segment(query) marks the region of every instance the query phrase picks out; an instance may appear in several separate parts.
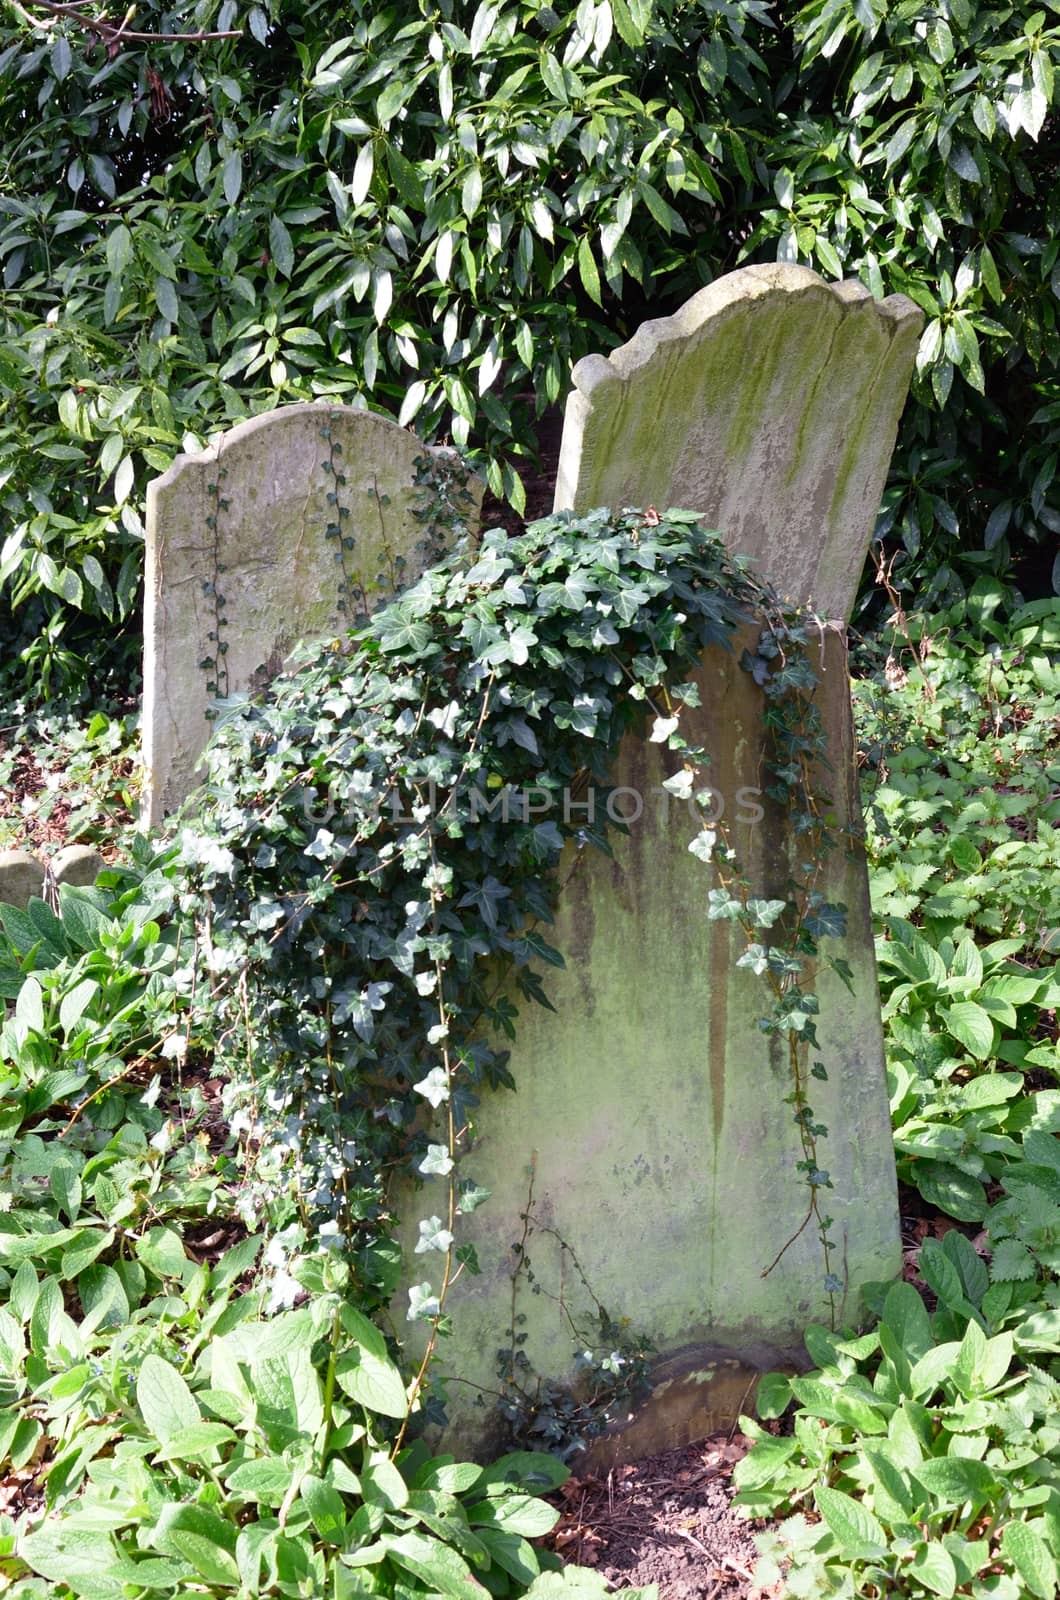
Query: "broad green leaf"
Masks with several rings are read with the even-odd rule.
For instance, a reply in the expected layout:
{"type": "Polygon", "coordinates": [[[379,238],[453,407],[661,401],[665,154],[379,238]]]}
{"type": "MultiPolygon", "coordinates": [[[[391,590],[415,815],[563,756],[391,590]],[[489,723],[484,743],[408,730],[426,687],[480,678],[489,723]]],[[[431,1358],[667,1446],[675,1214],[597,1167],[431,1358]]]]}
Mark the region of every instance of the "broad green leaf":
{"type": "Polygon", "coordinates": [[[70,1160],[60,1159],[52,1165],[49,1175],[49,1187],[59,1209],[71,1223],[75,1221],[81,1204],[82,1194],[82,1185],[79,1171],[70,1160]]]}
{"type": "Polygon", "coordinates": [[[212,1453],[221,1445],[235,1440],[236,1436],[230,1428],[220,1423],[198,1422],[188,1426],[183,1427],[171,1434],[161,1450],[154,1457],[155,1461],[189,1460],[199,1459],[212,1453]]]}
{"type": "Polygon", "coordinates": [[[458,1552],[439,1540],[415,1530],[400,1534],[384,1534],[382,1541],[392,1560],[410,1572],[432,1591],[456,1600],[482,1600],[483,1588],[458,1552]]]}
{"type": "Polygon", "coordinates": [[[577,261],[580,278],[585,291],[596,304],[602,306],[600,279],[588,237],[583,235],[577,247],[577,261]]]}
{"type": "Polygon", "coordinates": [[[184,1250],[180,1236],[174,1229],[167,1227],[156,1227],[150,1229],[137,1243],[135,1252],[144,1266],[161,1278],[177,1278],[182,1280],[192,1265],[184,1250]]]}
{"type": "Polygon", "coordinates": [[[815,1488],[814,1497],[821,1516],[836,1540],[842,1554],[854,1559],[872,1558],[883,1554],[887,1544],[886,1536],[880,1522],[864,1504],[843,1492],[822,1484],[815,1488]]]}
{"type": "Polygon", "coordinates": [[[922,1298],[910,1284],[899,1282],[889,1288],[884,1305],[882,1319],[912,1363],[917,1362],[932,1346],[933,1342],[928,1314],[922,1298]]]}
{"type": "Polygon", "coordinates": [[[756,1440],[750,1452],[737,1463],[733,1472],[733,1481],[739,1491],[748,1491],[761,1489],[775,1477],[799,1447],[795,1438],[776,1438],[767,1436],[756,1440]]]}
{"type": "Polygon", "coordinates": [[[374,170],[374,148],[371,140],[366,140],[359,150],[350,186],[351,198],[355,207],[362,205],[369,194],[374,170]]]}
{"type": "Polygon", "coordinates": [[[21,1538],[18,1552],[33,1570],[56,1585],[66,1584],[74,1594],[88,1600],[122,1600],[126,1593],[125,1580],[113,1571],[118,1564],[113,1538],[107,1532],[88,1532],[71,1521],[52,1520],[21,1538]]]}
{"type": "Polygon", "coordinates": [[[992,1471],[982,1462],[965,1457],[948,1456],[929,1458],[912,1469],[912,1475],[931,1494],[947,1505],[957,1505],[969,1502],[977,1506],[984,1504],[996,1489],[996,1482],[992,1471]]]}
{"type": "Polygon", "coordinates": [[[378,1455],[360,1474],[365,1503],[382,1506],[385,1510],[398,1510],[406,1504],[408,1497],[408,1488],[400,1472],[386,1456],[378,1455]]]}
{"type": "Polygon", "coordinates": [[[759,1381],[756,1393],[755,1408],[759,1418],[768,1419],[782,1416],[791,1402],[791,1389],[788,1377],[780,1373],[766,1373],[759,1381]]]}
{"type": "Polygon", "coordinates": [[[529,1538],[538,1537],[552,1530],[560,1514],[545,1501],[525,1495],[492,1495],[467,1509],[467,1516],[472,1527],[481,1525],[529,1538]]]}
{"type": "Polygon", "coordinates": [[[29,1028],[39,1033],[44,1032],[43,993],[39,981],[33,977],[27,977],[19,990],[15,1007],[15,1018],[29,1028]]]}
{"type": "Polygon", "coordinates": [[[242,156],[238,149],[232,149],[225,158],[222,179],[224,195],[227,202],[230,206],[234,206],[239,199],[242,188],[243,176],[242,156]]]}
{"type": "Polygon", "coordinates": [[[308,1511],[319,1536],[324,1542],[338,1547],[342,1545],[346,1524],[346,1515],[342,1498],[332,1485],[313,1475],[307,1475],[302,1481],[299,1494],[308,1511]]]}
{"type": "Polygon", "coordinates": [[[1001,1534],[1001,1549],[1031,1593],[1043,1600],[1053,1600],[1060,1586],[1056,1562],[1046,1541],[1033,1525],[1021,1521],[1006,1522],[1001,1534]]]}
{"type": "Polygon", "coordinates": [[[988,1013],[973,1001],[962,1001],[950,1007],[942,1009],[941,1015],[949,1032],[978,1060],[985,1060],[993,1053],[995,1033],[994,1022],[988,1013]]]}
{"type": "Polygon", "coordinates": [[[336,1375],[339,1386],[352,1399],[369,1410],[392,1418],[404,1418],[408,1407],[404,1380],[395,1366],[390,1361],[364,1349],[340,1357],[336,1367],[336,1375]]]}
{"type": "Polygon", "coordinates": [[[943,1545],[934,1540],[918,1547],[908,1568],[911,1575],[925,1588],[949,1600],[955,1593],[957,1582],[957,1572],[952,1556],[943,1545]]]}
{"type": "Polygon", "coordinates": [[[80,1020],[91,1001],[99,991],[99,984],[95,979],[85,978],[65,993],[60,1004],[59,1018],[61,1027],[68,1034],[80,1020]]]}
{"type": "Polygon", "coordinates": [[[151,1354],[144,1358],[137,1380],[136,1389],[137,1404],[148,1428],[164,1446],[183,1431],[201,1423],[201,1413],[187,1383],[174,1367],[158,1356],[151,1354]]]}
{"type": "Polygon", "coordinates": [[[233,1526],[203,1505],[191,1503],[171,1504],[164,1505],[154,1530],[148,1535],[151,1544],[163,1554],[176,1556],[188,1562],[203,1579],[209,1583],[237,1587],[241,1579],[235,1557],[237,1531],[233,1526]]]}
{"type": "Polygon", "coordinates": [[[280,217],[274,214],[269,222],[269,241],[272,260],[278,272],[284,277],[290,277],[294,266],[294,248],[289,231],[280,217]]]}

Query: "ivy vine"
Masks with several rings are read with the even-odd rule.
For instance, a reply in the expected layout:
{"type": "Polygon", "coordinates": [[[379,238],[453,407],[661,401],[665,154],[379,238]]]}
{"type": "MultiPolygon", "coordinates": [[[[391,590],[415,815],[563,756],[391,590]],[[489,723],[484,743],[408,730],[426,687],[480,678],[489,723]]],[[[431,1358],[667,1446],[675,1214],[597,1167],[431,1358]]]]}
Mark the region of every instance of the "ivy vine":
{"type": "Polygon", "coordinates": [[[815,700],[816,618],[784,607],[688,512],[552,516],[513,536],[500,529],[467,539],[353,635],[307,656],[257,700],[230,700],[210,753],[200,813],[183,834],[200,961],[210,978],[209,1026],[227,1081],[225,1109],[257,1153],[261,1180],[247,1204],[283,1226],[292,1251],[313,1228],[350,1262],[360,1303],[381,1308],[394,1293],[401,1264],[392,1235],[394,1179],[412,1172],[428,1186],[415,1254],[424,1271],[410,1292],[408,1318],[429,1323],[427,1346],[412,1392],[422,1398],[453,1283],[478,1266],[460,1220],[486,1198],[467,1161],[480,1094],[512,1083],[508,1054],[521,1002],[549,1003],[544,975],[564,958],[549,942],[566,850],[573,871],[592,847],[610,852],[615,823],[604,806],[589,819],[561,801],[589,782],[602,794],[622,735],[635,728],[677,756],[667,788],[703,815],[689,850],[715,875],[705,914],[741,927],[747,944],[737,963],[763,978],[762,1032],[786,1041],[792,1112],[799,1130],[806,1216],[765,1272],[809,1225],[818,1229],[827,1295],[841,1294],[822,1194],[830,1185],[809,1086],[826,1072],[816,1054],[814,975],[824,939],[843,935],[845,913],[819,892],[820,864],[835,835],[825,820],[825,741],[815,700]],[[757,646],[741,659],[760,687],[769,743],[767,792],[787,809],[799,856],[782,900],[757,897],[720,822],[712,821],[707,752],[684,737],[705,651],[732,648],[736,631],[754,619],[761,625],[757,646]]]}

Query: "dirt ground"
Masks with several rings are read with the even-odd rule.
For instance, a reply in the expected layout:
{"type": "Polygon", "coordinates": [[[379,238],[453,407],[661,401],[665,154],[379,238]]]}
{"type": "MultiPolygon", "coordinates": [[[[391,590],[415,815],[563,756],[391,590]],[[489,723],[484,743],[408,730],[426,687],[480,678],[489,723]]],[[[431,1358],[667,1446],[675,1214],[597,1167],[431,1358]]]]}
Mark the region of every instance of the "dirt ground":
{"type": "Polygon", "coordinates": [[[739,1600],[753,1592],[752,1575],[756,1559],[752,1525],[732,1505],[731,1467],[748,1449],[748,1441],[722,1433],[704,1442],[613,1469],[604,1476],[570,1478],[556,1497],[564,1515],[548,1542],[569,1561],[595,1568],[617,1587],[658,1585],[660,1600],[739,1600]]]}

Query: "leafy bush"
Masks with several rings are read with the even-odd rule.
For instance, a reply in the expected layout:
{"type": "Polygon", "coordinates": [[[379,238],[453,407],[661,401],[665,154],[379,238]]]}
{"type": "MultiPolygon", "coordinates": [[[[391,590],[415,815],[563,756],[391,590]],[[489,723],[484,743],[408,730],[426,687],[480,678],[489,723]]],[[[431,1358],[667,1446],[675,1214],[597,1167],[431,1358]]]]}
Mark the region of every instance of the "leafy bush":
{"type": "Polygon", "coordinates": [[[324,1242],[298,1250],[269,1230],[249,1234],[241,1218],[255,1154],[219,1120],[204,1068],[188,1051],[189,1001],[181,972],[175,852],[156,859],[142,843],[137,864],[107,872],[98,889],[63,889],[59,916],[38,900],[24,913],[1,906],[0,984],[15,1006],[0,1031],[4,1108],[0,1122],[0,1451],[14,1492],[0,1521],[0,1560],[12,1595],[103,1600],[156,1592],[225,1596],[428,1596],[601,1600],[607,1585],[531,1545],[559,1516],[539,1495],[563,1483],[568,1470],[552,1456],[517,1452],[483,1467],[401,1444],[410,1393],[382,1334],[360,1311],[349,1264],[324,1242]]]}
{"type": "Polygon", "coordinates": [[[991,618],[1001,593],[994,586],[992,607],[962,604],[948,612],[911,619],[907,627],[882,634],[862,658],[866,671],[854,688],[867,783],[865,789],[874,909],[879,916],[915,919],[933,943],[944,936],[959,941],[967,933],[1018,940],[1013,949],[1034,965],[1051,946],[1060,921],[1060,795],[1060,601],[1042,601],[1017,609],[1003,626],[991,618]]]}
{"type": "Polygon", "coordinates": [[[1021,1072],[1060,1076],[1060,1047],[1048,1020],[1060,999],[1060,974],[1053,963],[1060,911],[1057,839],[1060,726],[1060,602],[1040,602],[1017,611],[1004,628],[972,604],[934,617],[919,617],[879,641],[867,656],[878,668],[856,684],[855,697],[865,765],[871,888],[880,929],[877,942],[900,1176],[948,1214],[969,1222],[986,1214],[984,1183],[996,1180],[1015,1151],[1008,1137],[1010,1122],[1023,1114],[1021,1072]]]}
{"type": "Polygon", "coordinates": [[[1058,417],[1058,200],[1053,105],[1060,30],[1029,4],[814,1],[777,19],[761,0],[680,5],[673,0],[446,1],[437,12],[277,0],[143,0],[135,22],[144,33],[240,27],[241,37],[193,45],[134,37],[104,49],[74,20],[8,7],[0,21],[2,325],[0,329],[0,482],[8,527],[0,544],[6,634],[24,648],[27,669],[74,670],[87,637],[76,616],[132,618],[137,600],[144,483],[182,446],[275,403],[318,396],[368,402],[479,451],[494,488],[520,500],[515,451],[529,448],[535,416],[565,393],[571,361],[629,337],[639,323],[744,260],[797,260],[917,299],[929,318],[881,525],[901,551],[896,583],[928,580],[939,595],[1060,527],[1055,469],[1058,417]]]}
{"type": "Polygon", "coordinates": [[[995,1600],[1053,1599],[1060,1560],[1060,1432],[1054,1424],[1060,1385],[1052,1372],[1031,1358],[1060,1349],[1060,1316],[1052,1309],[1013,1319],[1007,1316],[1007,1286],[990,1285],[985,1267],[963,1235],[955,1231],[924,1245],[920,1264],[940,1304],[933,1315],[911,1284],[881,1285],[879,1326],[871,1333],[843,1338],[813,1327],[805,1340],[816,1370],[800,1378],[769,1377],[759,1386],[758,1414],[775,1418],[794,1400],[799,1407],[791,1436],[775,1437],[748,1419],[744,1426],[758,1442],[734,1472],[740,1500],[758,1515],[790,1512],[774,1531],[760,1535],[759,1584],[777,1583],[785,1596],[964,1595],[995,1600]],[[811,1521],[804,1510],[811,1492],[816,1515],[811,1521]]]}
{"type": "Polygon", "coordinates": [[[764,1377],[757,1393],[758,1422],[743,1420],[755,1444],[737,1471],[740,1499],[755,1515],[783,1515],[778,1527],[757,1537],[763,1555],[756,1576],[781,1596],[966,1595],[979,1600],[1049,1600],[1060,1582],[1060,1431],[1055,1426],[1060,1370],[1060,1089],[1037,1086],[1060,1067],[1054,1019],[1060,986],[1047,956],[1055,947],[1053,881],[1023,844],[1050,832],[1055,820],[1057,603],[1028,607],[1003,629],[971,601],[942,616],[908,618],[881,646],[887,658],[855,688],[871,807],[869,846],[899,1175],[944,1215],[982,1228],[972,1241],[959,1226],[924,1239],[909,1262],[929,1301],[910,1282],[869,1287],[866,1308],[881,1320],[871,1332],[808,1330],[809,1375],[764,1377]]]}
{"type": "MultiPolygon", "coordinates": [[[[7,724],[0,746],[0,790],[7,800],[0,818],[0,848],[50,846],[59,830],[65,843],[86,840],[112,843],[122,827],[131,821],[139,785],[136,774],[139,717],[112,704],[104,711],[99,699],[92,705],[51,698],[35,705],[28,699],[10,701],[6,708],[7,724]]],[[[35,692],[48,694],[47,685],[38,685],[35,692]]]]}

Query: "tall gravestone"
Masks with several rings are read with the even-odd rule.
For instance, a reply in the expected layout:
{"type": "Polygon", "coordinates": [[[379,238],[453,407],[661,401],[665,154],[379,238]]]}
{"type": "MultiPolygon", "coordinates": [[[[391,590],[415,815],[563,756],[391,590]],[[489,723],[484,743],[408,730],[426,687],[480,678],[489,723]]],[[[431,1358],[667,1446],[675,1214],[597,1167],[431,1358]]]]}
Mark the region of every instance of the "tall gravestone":
{"type": "Polygon", "coordinates": [[[674,316],[643,324],[631,341],[607,358],[593,354],[576,364],[566,412],[554,505],[556,510],[628,505],[694,508],[785,597],[809,603],[825,618],[848,620],[862,573],[914,361],[923,313],[903,295],[877,302],[859,281],[829,285],[808,268],[774,263],[735,271],[698,292],[674,316]]]}
{"type": "Polygon", "coordinates": [[[169,470],[148,487],[147,509],[143,732],[145,777],[142,816],[149,827],[177,808],[196,786],[196,768],[209,737],[211,701],[260,686],[276,673],[297,643],[333,636],[414,579],[438,556],[456,520],[476,526],[481,504],[481,484],[465,472],[455,452],[429,447],[396,423],[367,410],[318,403],[288,406],[239,424],[203,453],[179,456],[169,470]]]}
{"type": "MultiPolygon", "coordinates": [[[[451,1380],[451,1447],[481,1448],[487,1435],[474,1395],[497,1390],[496,1350],[509,1342],[513,1306],[529,1368],[551,1382],[577,1382],[576,1329],[593,1326],[592,1298],[651,1338],[659,1353],[652,1396],[610,1451],[634,1455],[703,1437],[746,1408],[757,1369],[801,1359],[803,1328],[831,1314],[817,1230],[807,1226],[768,1270],[807,1208],[786,1060],[755,1021],[767,1008],[761,979],[735,965],[741,947],[728,923],[707,921],[704,869],[687,851],[699,824],[660,787],[677,758],[640,738],[626,738],[611,778],[633,820],[612,861],[590,850],[568,878],[551,938],[567,961],[546,983],[556,1014],[524,1006],[510,1065],[518,1090],[487,1097],[475,1114],[475,1142],[464,1167],[492,1199],[460,1223],[460,1238],[475,1243],[481,1274],[459,1278],[448,1299],[454,1332],[441,1351],[451,1380]],[[535,1291],[519,1264],[531,1257],[535,1291]]],[[[819,1051],[828,1080],[812,1082],[815,1118],[829,1129],[818,1156],[828,1170],[840,1317],[856,1317],[860,1285],[897,1274],[902,1260],[866,864],[847,836],[860,826],[844,629],[861,572],[915,354],[921,313],[901,297],[876,303],[858,283],[829,286],[807,269],[781,265],[740,270],[702,291],[671,318],[648,324],[608,359],[591,356],[576,366],[563,439],[556,508],[635,505],[694,509],[781,591],[821,612],[817,698],[827,735],[836,848],[825,856],[816,888],[848,909],[848,933],[834,948],[852,967],[853,995],[823,961],[816,972],[819,1051]]],[[[761,694],[738,660],[758,634],[753,626],[732,652],[708,651],[700,673],[701,709],[682,711],[682,733],[711,752],[710,782],[724,806],[732,841],[759,894],[780,898],[801,846],[788,820],[760,794],[765,748],[761,694]]],[[[430,1190],[407,1201],[408,1218],[430,1212],[430,1190]]]]}

